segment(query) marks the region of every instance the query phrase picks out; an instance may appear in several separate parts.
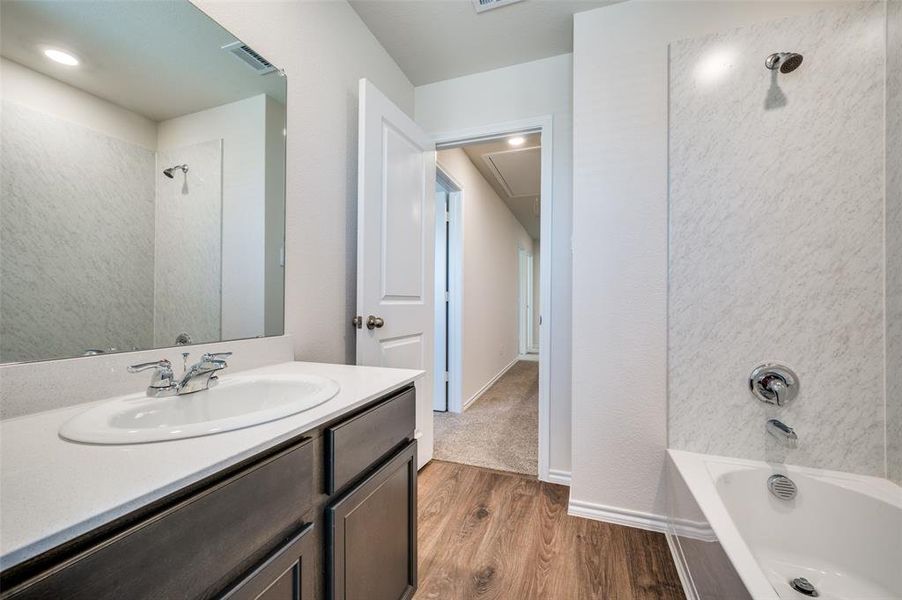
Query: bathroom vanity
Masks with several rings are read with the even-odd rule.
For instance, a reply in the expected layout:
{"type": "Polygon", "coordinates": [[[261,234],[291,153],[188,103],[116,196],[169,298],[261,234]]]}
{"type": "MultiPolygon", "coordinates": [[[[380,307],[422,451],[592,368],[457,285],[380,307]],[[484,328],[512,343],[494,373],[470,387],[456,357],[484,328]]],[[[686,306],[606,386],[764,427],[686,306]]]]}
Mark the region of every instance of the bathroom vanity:
{"type": "Polygon", "coordinates": [[[14,456],[4,456],[2,483],[2,599],[73,598],[219,598],[393,600],[411,597],[416,589],[416,500],[415,381],[418,371],[290,362],[245,372],[240,375],[320,374],[338,382],[342,390],[331,400],[299,414],[256,426],[208,436],[147,444],[97,445],[68,442],[57,436],[60,425],[88,407],[84,405],[8,420],[1,423],[3,442],[20,446],[14,456]]]}

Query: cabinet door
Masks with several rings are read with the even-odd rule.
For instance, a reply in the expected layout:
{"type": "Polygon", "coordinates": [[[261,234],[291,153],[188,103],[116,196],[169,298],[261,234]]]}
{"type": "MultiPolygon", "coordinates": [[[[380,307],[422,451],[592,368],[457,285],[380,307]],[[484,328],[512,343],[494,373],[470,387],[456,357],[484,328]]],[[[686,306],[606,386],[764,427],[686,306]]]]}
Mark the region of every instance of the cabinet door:
{"type": "Polygon", "coordinates": [[[396,453],[381,466],[326,508],[328,578],[328,597],[334,600],[400,600],[412,597],[417,585],[416,442],[413,441],[396,453]]]}
{"type": "Polygon", "coordinates": [[[307,524],[296,534],[291,537],[223,595],[220,600],[313,600],[313,576],[315,568],[309,541],[314,537],[310,534],[314,524],[307,524]]]}

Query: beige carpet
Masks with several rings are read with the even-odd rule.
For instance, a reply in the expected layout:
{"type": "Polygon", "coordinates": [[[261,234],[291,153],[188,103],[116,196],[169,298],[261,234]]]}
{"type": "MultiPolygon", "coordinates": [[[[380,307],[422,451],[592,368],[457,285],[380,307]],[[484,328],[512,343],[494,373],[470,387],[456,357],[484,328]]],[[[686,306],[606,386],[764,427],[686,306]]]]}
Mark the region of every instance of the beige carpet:
{"type": "Polygon", "coordinates": [[[462,414],[435,412],[435,443],[434,458],[441,460],[537,476],[538,414],[538,361],[519,361],[462,414]]]}

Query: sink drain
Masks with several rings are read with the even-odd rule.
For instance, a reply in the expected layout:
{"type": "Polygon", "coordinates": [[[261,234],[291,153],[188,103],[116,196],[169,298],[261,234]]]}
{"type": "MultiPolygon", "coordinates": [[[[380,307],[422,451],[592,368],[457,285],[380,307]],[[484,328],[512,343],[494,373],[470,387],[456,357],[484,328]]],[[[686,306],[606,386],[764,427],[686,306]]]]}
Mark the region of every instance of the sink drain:
{"type": "Polygon", "coordinates": [[[793,579],[790,583],[791,587],[796,591],[808,597],[818,597],[819,594],[813,584],[803,577],[793,579]]]}

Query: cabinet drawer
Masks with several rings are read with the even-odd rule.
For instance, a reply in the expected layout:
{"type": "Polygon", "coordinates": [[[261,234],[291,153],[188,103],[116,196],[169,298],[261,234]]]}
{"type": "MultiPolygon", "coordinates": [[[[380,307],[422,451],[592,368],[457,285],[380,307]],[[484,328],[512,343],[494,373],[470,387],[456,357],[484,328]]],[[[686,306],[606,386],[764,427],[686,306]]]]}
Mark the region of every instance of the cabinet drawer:
{"type": "Polygon", "coordinates": [[[191,599],[212,597],[271,552],[290,532],[298,529],[305,511],[313,502],[315,476],[313,443],[305,438],[300,443],[240,470],[235,474],[144,519],[139,523],[93,546],[4,594],[4,599],[130,599],[191,599]]]}
{"type": "Polygon", "coordinates": [[[331,495],[345,486],[371,466],[377,463],[404,442],[413,439],[416,415],[415,390],[411,387],[392,397],[339,424],[325,428],[326,464],[326,493],[331,495]]]}

